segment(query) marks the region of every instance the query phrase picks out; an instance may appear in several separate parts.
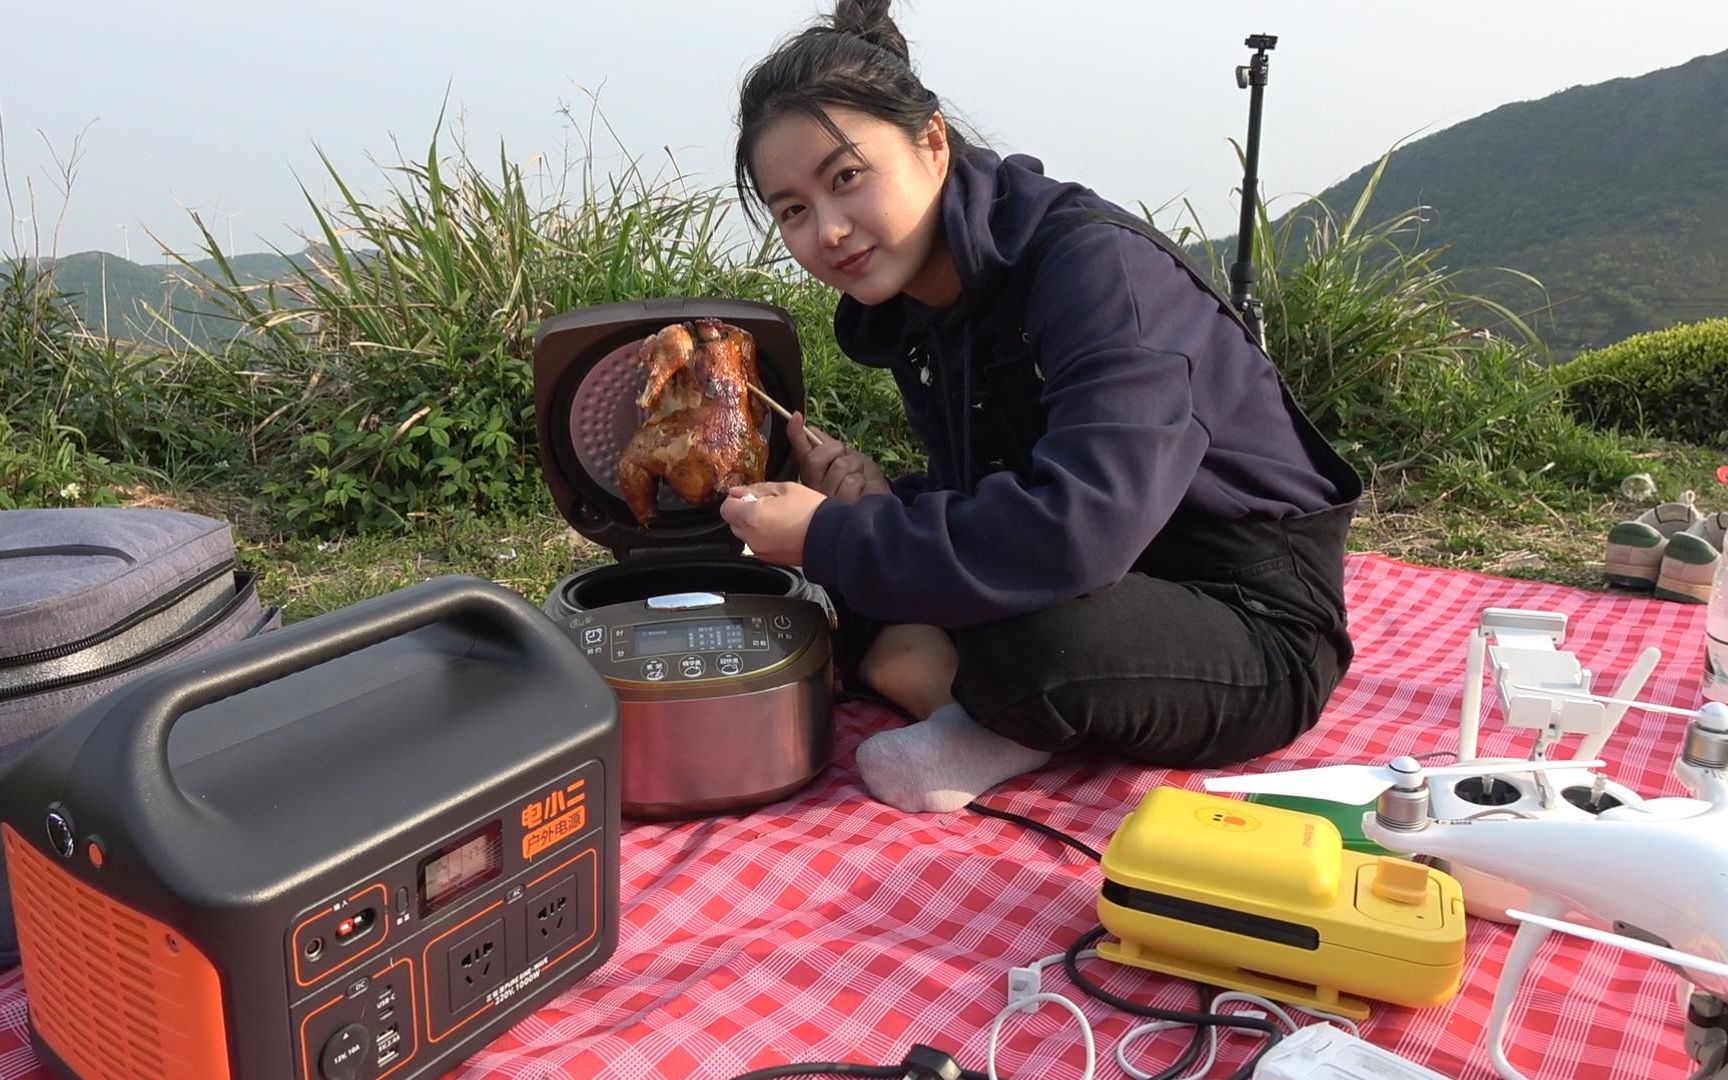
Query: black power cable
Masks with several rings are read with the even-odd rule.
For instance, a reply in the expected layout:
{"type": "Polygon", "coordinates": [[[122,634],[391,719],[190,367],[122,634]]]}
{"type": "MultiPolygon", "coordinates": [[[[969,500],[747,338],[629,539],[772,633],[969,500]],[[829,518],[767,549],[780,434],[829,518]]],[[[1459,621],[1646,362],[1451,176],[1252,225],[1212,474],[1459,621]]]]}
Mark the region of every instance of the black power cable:
{"type": "MultiPolygon", "coordinates": [[[[1205,1039],[1205,1028],[1196,1026],[1191,1029],[1192,1033],[1188,1043],[1183,1052],[1170,1066],[1151,1076],[1150,1080],[1173,1080],[1186,1075],[1200,1056],[1205,1039]]],[[[1216,988],[1202,985],[1200,989],[1201,993],[1201,1011],[1208,1013],[1212,1012],[1212,1004],[1218,992],[1216,988]]]]}
{"type": "Polygon", "coordinates": [[[1105,927],[1098,926],[1072,943],[1064,956],[1064,966],[1071,980],[1086,994],[1124,1011],[1147,1018],[1194,1025],[1197,1036],[1207,1027],[1231,1027],[1258,1031],[1266,1035],[1266,1041],[1256,1053],[1236,1071],[1230,1074],[1227,1080],[1248,1080],[1261,1058],[1282,1039],[1282,1032],[1272,1021],[1248,1016],[1166,1009],[1143,1005],[1118,996],[1092,982],[1081,973],[1078,966],[1078,953],[1104,935],[1105,927]]]}
{"type": "MultiPolygon", "coordinates": [[[[1087,856],[1095,862],[1101,862],[1102,857],[1100,853],[1080,840],[1052,826],[1028,817],[990,807],[974,800],[966,808],[982,815],[1014,823],[1056,840],[1087,856]]],[[[1184,1050],[1169,1067],[1152,1076],[1152,1080],[1170,1080],[1185,1075],[1201,1055],[1206,1036],[1206,1027],[1196,1024],[1192,1029],[1192,1034],[1184,1050]]],[[[1201,999],[1201,1011],[1192,1015],[1202,1016],[1211,1015],[1211,1002],[1218,992],[1215,988],[1202,985],[1200,989],[1201,999]]],[[[1073,958],[1082,947],[1070,950],[1065,960],[1071,966],[1073,958]]],[[[1090,940],[1094,940],[1103,933],[1101,928],[1090,940]]],[[[1084,990],[1088,988],[1086,984],[1075,981],[1084,990]]]]}
{"type": "MultiPolygon", "coordinates": [[[[1266,1042],[1246,1064],[1228,1080],[1247,1080],[1261,1057],[1282,1038],[1282,1031],[1272,1022],[1251,1017],[1214,1013],[1210,1005],[1217,992],[1212,986],[1201,986],[1202,1003],[1200,1011],[1170,1010],[1141,1005],[1111,993],[1087,979],[1078,969],[1077,954],[1104,935],[1105,928],[1098,926],[1071,945],[1064,955],[1064,967],[1073,983],[1090,996],[1137,1016],[1192,1025],[1193,1034],[1183,1053],[1172,1066],[1153,1076],[1153,1080],[1170,1080],[1184,1074],[1199,1057],[1208,1026],[1236,1027],[1258,1031],[1266,1035],[1266,1042]]],[[[1096,862],[1101,862],[1102,854],[1080,840],[1045,823],[973,801],[966,808],[980,814],[1014,823],[1056,840],[1086,855],[1096,862]]]]}
{"type": "Polygon", "coordinates": [[[1011,822],[1054,839],[1085,855],[1095,862],[1101,862],[1102,855],[1098,851],[1076,838],[1049,825],[1024,816],[986,806],[975,800],[967,804],[966,808],[982,815],[1011,822]]]}
{"type": "Polygon", "coordinates": [[[797,1063],[762,1068],[737,1076],[732,1080],[777,1080],[781,1078],[815,1076],[840,1076],[881,1078],[885,1080],[990,1080],[985,1072],[961,1069],[949,1055],[924,1045],[915,1045],[899,1065],[871,1065],[843,1062],[797,1063]]]}
{"type": "Polygon", "coordinates": [[[885,1078],[889,1080],[900,1080],[905,1074],[901,1066],[879,1066],[841,1062],[813,1062],[766,1067],[738,1075],[732,1080],[773,1080],[777,1078],[816,1076],[844,1076],[885,1078]]]}

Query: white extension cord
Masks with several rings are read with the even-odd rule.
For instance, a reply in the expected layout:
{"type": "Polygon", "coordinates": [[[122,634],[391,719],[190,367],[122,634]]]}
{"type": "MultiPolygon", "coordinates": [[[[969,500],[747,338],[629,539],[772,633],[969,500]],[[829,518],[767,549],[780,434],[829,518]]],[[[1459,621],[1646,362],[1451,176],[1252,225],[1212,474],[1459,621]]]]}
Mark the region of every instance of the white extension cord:
{"type": "MultiPolygon", "coordinates": [[[[1255,1006],[1239,1014],[1256,1019],[1276,1018],[1289,1032],[1294,1033],[1303,1027],[1281,1006],[1258,996],[1240,992],[1224,992],[1213,998],[1209,1011],[1222,1012],[1223,1005],[1239,1003],[1255,1006]]],[[[1127,1061],[1126,1051],[1129,1044],[1145,1035],[1188,1025],[1178,1021],[1152,1021],[1130,1030],[1117,1042],[1115,1051],[1118,1067],[1135,1080],[1152,1080],[1151,1075],[1138,1070],[1127,1061]]],[[[1179,1080],[1203,1080],[1215,1064],[1221,1031],[1216,1024],[1207,1027],[1208,1047],[1204,1058],[1195,1071],[1179,1080]]],[[[1322,1024],[1337,1024],[1354,1037],[1360,1033],[1357,1025],[1347,1018],[1291,1005],[1294,1011],[1318,1020],[1322,1024]]]]}
{"type": "MultiPolygon", "coordinates": [[[[1005,1019],[1018,1012],[1033,1012],[1042,1003],[1061,1003],[1079,1022],[1086,1051],[1086,1062],[1080,1080],[1093,1080],[1096,1073],[1096,1049],[1094,1035],[1089,1022],[1080,1008],[1063,995],[1041,992],[1041,975],[1043,967],[1063,960],[1066,954],[1058,953],[1035,961],[1028,965],[1011,969],[1008,978],[1008,1004],[997,1014],[990,1029],[987,1053],[987,1073],[990,1080],[1004,1080],[997,1071],[996,1058],[999,1038],[1005,1019]]],[[[1096,958],[1096,950],[1087,949],[1077,954],[1077,959],[1096,958]]]]}
{"type": "Polygon", "coordinates": [[[1444,1076],[1363,1040],[1359,1036],[1325,1024],[1314,1024],[1303,1028],[1282,1040],[1259,1060],[1253,1075],[1254,1080],[1310,1080],[1322,1076],[1332,1080],[1448,1080],[1444,1076]]]}
{"type": "Polygon", "coordinates": [[[1001,1028],[1006,1018],[1016,1012],[1032,1012],[1039,1004],[1050,1003],[1059,1004],[1072,1014],[1080,1024],[1087,1059],[1080,1080],[1093,1080],[1096,1073],[1096,1050],[1093,1032],[1089,1023],[1080,1008],[1069,999],[1059,994],[1041,992],[1033,994],[1000,1011],[993,1022],[989,1035],[987,1069],[989,1080],[1002,1080],[996,1065],[997,1045],[1001,1028]]]}
{"type": "MultiPolygon", "coordinates": [[[[1087,1059],[1080,1080],[1094,1080],[1096,1073],[1096,1048],[1093,1029],[1081,1009],[1066,996],[1041,990],[1042,971],[1046,966],[1064,961],[1066,953],[1057,953],[1010,970],[1007,987],[1008,1003],[996,1016],[990,1028],[987,1055],[987,1069],[990,1080],[1004,1080],[997,1070],[996,1057],[1002,1028],[1009,1017],[1020,1012],[1031,1013],[1045,1003],[1059,1004],[1074,1016],[1080,1026],[1087,1059]]],[[[1260,1019],[1275,1017],[1292,1033],[1302,1028],[1285,1008],[1263,998],[1241,992],[1226,992],[1215,997],[1210,1011],[1217,1012],[1222,1005],[1239,1003],[1249,1005],[1260,1011],[1245,1011],[1242,1015],[1260,1019]]],[[[1152,1080],[1151,1074],[1141,1072],[1129,1063],[1126,1054],[1128,1046],[1139,1038],[1173,1028],[1190,1026],[1179,1021],[1152,1021],[1129,1030],[1116,1044],[1115,1055],[1119,1067],[1134,1080],[1152,1080]]],[[[1181,1080],[1202,1080],[1215,1063],[1219,1036],[1218,1026],[1208,1026],[1208,1051],[1198,1069],[1181,1080]]],[[[1340,1025],[1352,1038],[1359,1032],[1355,1023],[1346,1018],[1291,1005],[1294,1011],[1327,1023],[1340,1025]]],[[[1096,950],[1087,949],[1077,954],[1076,959],[1089,959],[1098,956],[1096,950]]]]}

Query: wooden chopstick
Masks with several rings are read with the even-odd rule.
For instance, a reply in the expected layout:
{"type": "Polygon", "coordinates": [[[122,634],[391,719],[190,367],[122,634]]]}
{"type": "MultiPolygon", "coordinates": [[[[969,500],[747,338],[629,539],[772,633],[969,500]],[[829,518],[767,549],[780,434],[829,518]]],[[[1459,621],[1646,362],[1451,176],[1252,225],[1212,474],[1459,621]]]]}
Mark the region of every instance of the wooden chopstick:
{"type": "MultiPolygon", "coordinates": [[[[760,387],[746,381],[747,388],[781,417],[789,422],[792,418],[792,414],[760,387]]],[[[803,429],[812,446],[823,446],[823,440],[814,430],[807,426],[803,429]]]]}

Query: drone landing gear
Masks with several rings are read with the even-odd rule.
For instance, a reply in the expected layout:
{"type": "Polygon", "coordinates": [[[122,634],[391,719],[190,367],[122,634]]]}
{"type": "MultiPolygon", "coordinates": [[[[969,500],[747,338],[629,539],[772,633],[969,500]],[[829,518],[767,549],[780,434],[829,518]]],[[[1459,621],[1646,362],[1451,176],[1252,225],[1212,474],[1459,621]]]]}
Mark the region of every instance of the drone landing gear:
{"type": "Polygon", "coordinates": [[[1688,1053],[1700,1068],[1693,1075],[1696,1080],[1728,1080],[1728,1010],[1722,999],[1709,992],[1696,991],[1691,994],[1687,1009],[1685,1043],[1688,1053]]]}
{"type": "MultiPolygon", "coordinates": [[[[1533,922],[1522,922],[1515,935],[1494,994],[1486,1036],[1490,1059],[1503,1080],[1525,1080],[1524,1076],[1513,1067],[1505,1055],[1504,1038],[1512,1003],[1528,968],[1543,941],[1551,931],[1546,927],[1533,922]]],[[[1565,918],[1568,905],[1554,895],[1536,894],[1531,897],[1531,912],[1554,919],[1565,918]]]]}

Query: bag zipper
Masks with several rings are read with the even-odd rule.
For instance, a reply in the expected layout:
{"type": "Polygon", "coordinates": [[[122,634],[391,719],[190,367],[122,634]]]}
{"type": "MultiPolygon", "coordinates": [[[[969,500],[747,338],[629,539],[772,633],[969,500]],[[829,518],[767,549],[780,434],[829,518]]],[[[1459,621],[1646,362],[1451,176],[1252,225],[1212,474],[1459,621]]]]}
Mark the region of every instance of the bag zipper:
{"type": "MultiPolygon", "coordinates": [[[[219,624],[228,618],[256,593],[256,578],[249,576],[244,587],[235,591],[234,596],[209,618],[125,660],[83,672],[54,678],[8,690],[0,690],[0,703],[48,692],[81,683],[96,681],[143,666],[180,647],[212,626],[219,624]]],[[[206,574],[200,584],[207,584],[218,575],[206,574]]],[[[106,633],[91,640],[100,640],[112,635],[106,633]]],[[[50,660],[59,655],[42,657],[50,660]]],[[[183,599],[189,590],[180,594],[183,599]]]]}
{"type": "Polygon", "coordinates": [[[232,559],[207,571],[176,590],[139,609],[108,628],[81,639],[44,649],[11,657],[0,658],[0,668],[16,667],[65,657],[91,647],[128,630],[139,623],[175,605],[225,573],[233,573],[237,568],[237,561],[232,559]]]}
{"type": "Polygon", "coordinates": [[[102,667],[71,675],[58,677],[24,687],[0,692],[0,703],[55,690],[81,683],[99,680],[143,666],[178,648],[209,628],[229,618],[250,597],[255,594],[256,578],[249,578],[244,589],[240,590],[210,618],[127,659],[102,667]]]}

